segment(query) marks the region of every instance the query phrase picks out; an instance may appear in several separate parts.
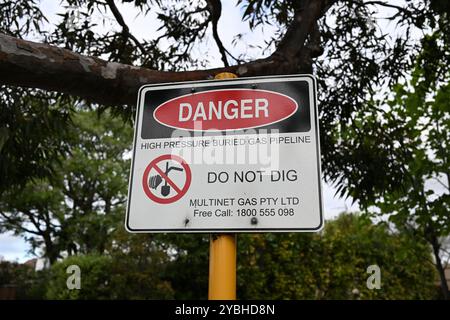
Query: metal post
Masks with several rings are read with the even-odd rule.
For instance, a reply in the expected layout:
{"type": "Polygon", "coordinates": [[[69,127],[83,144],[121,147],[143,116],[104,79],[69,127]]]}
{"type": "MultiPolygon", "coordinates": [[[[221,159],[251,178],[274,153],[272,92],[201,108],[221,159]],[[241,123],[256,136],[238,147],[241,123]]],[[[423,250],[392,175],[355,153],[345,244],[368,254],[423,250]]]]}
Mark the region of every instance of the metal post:
{"type": "MultiPolygon", "coordinates": [[[[236,234],[212,234],[210,241],[209,279],[208,298],[210,300],[236,300],[236,234]]],[[[237,78],[236,74],[224,72],[215,76],[215,79],[224,79],[237,78]]]]}
{"type": "Polygon", "coordinates": [[[236,300],[236,234],[220,234],[216,235],[212,234],[210,241],[210,253],[209,276],[209,285],[208,300],[236,300]]]}

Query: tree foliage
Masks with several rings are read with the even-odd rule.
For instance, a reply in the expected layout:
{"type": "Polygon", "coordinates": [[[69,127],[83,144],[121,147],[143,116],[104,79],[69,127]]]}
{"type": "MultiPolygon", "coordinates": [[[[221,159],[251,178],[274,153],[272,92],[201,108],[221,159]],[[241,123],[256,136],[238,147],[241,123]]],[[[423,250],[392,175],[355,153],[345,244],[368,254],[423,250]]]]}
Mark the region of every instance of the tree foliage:
{"type": "Polygon", "coordinates": [[[56,94],[49,94],[39,91],[1,86],[0,93],[0,194],[10,187],[23,186],[30,180],[44,178],[52,176],[59,159],[67,150],[65,142],[68,127],[70,123],[70,116],[71,110],[67,106],[67,100],[56,94]]]}
{"type": "Polygon", "coordinates": [[[116,222],[121,221],[125,202],[129,163],[125,157],[130,148],[131,127],[119,120],[105,114],[99,117],[95,111],[80,111],[73,118],[73,122],[64,141],[68,151],[58,157],[55,163],[50,162],[53,176],[29,181],[23,186],[19,185],[3,192],[0,204],[0,230],[4,231],[9,230],[24,237],[32,246],[33,250],[44,249],[44,255],[53,263],[64,253],[69,255],[78,253],[103,253],[110,240],[110,235],[115,228],[116,222]]]}
{"type": "MultiPolygon", "coordinates": [[[[444,272],[445,264],[445,254],[441,239],[450,235],[450,221],[449,217],[450,207],[450,164],[449,159],[450,125],[450,74],[447,67],[450,62],[450,29],[447,16],[440,21],[441,26],[431,34],[425,36],[422,41],[422,49],[415,62],[410,80],[406,83],[394,84],[392,97],[388,101],[388,111],[380,122],[375,117],[363,118],[365,124],[378,125],[378,134],[383,134],[391,147],[394,159],[398,164],[398,168],[388,168],[402,171],[403,178],[401,189],[388,189],[387,192],[375,194],[374,206],[380,210],[374,213],[389,215],[391,221],[399,228],[409,231],[417,237],[424,239],[432,246],[437,269],[440,275],[443,297],[450,298],[444,272]]],[[[386,175],[392,175],[389,170],[386,175]]]]}
{"type": "MultiPolygon", "coordinates": [[[[400,164],[393,157],[393,151],[380,134],[376,143],[368,143],[357,114],[374,112],[371,103],[367,104],[380,90],[404,77],[421,46],[412,35],[428,28],[441,28],[440,19],[448,13],[448,2],[441,0],[413,0],[398,6],[387,1],[337,0],[291,1],[241,0],[236,3],[242,10],[242,20],[247,22],[251,32],[271,25],[275,33],[267,35],[259,55],[247,56],[237,53],[220,39],[221,30],[216,29],[223,9],[220,1],[197,1],[187,0],[165,1],[122,1],[64,0],[61,5],[58,21],[50,28],[43,28],[49,24],[36,1],[18,1],[0,6],[0,32],[19,38],[33,38],[46,44],[68,49],[76,53],[106,59],[97,66],[102,68],[107,61],[143,67],[135,70],[136,74],[143,74],[145,70],[156,71],[141,79],[150,82],[189,80],[194,74],[185,71],[201,68],[207,64],[218,67],[219,60],[208,60],[205,43],[212,37],[215,49],[219,50],[221,63],[230,68],[211,70],[209,76],[226,69],[237,73],[241,76],[307,72],[315,74],[319,80],[321,138],[323,171],[327,179],[337,185],[341,193],[362,201],[383,190],[400,188],[404,179],[400,164]],[[121,5],[125,3],[134,8],[138,14],[150,20],[155,19],[159,28],[151,39],[144,39],[133,33],[120,11],[121,5]],[[385,18],[394,26],[403,31],[394,34],[386,32],[383,22],[385,18]],[[379,177],[378,172],[389,170],[390,174],[379,177]],[[388,17],[380,17],[379,10],[388,13],[388,17]],[[175,73],[157,73],[166,69],[175,73]],[[112,27],[101,28],[102,23],[112,27]]],[[[110,97],[112,90],[103,90],[111,79],[102,78],[95,81],[96,85],[74,90],[78,95],[95,97],[94,92],[110,97]]],[[[123,72],[124,83],[110,82],[111,87],[129,92],[140,87],[135,82],[140,76],[129,79],[123,72]],[[135,89],[124,90],[128,83],[135,89]]],[[[129,119],[132,114],[130,106],[119,105],[110,109],[129,119]]],[[[71,73],[80,71],[76,68],[60,72],[66,83],[70,84],[71,73]]],[[[30,172],[43,172],[41,162],[32,160],[30,172]]],[[[66,93],[81,82],[74,76],[72,84],[60,89],[66,93]]],[[[38,86],[51,80],[40,76],[41,81],[26,82],[27,86],[38,86]]],[[[245,35],[236,34],[235,43],[248,44],[245,35]]],[[[33,63],[27,70],[42,73],[33,63]]],[[[6,122],[12,127],[20,124],[9,118],[6,122]]],[[[18,83],[20,79],[14,78],[4,82],[11,84],[18,83]]],[[[33,51],[29,45],[17,43],[18,46],[33,51]]],[[[14,184],[16,179],[7,179],[4,183],[14,184]]],[[[26,157],[24,152],[15,152],[19,157],[26,157]]],[[[49,88],[59,88],[55,82],[49,88]]],[[[200,74],[205,78],[209,74],[200,74]]]]}
{"type": "Polygon", "coordinates": [[[323,233],[315,235],[295,234],[284,234],[248,235],[240,237],[239,242],[241,253],[239,257],[239,297],[246,299],[364,299],[430,299],[435,297],[435,273],[430,258],[430,252],[425,245],[406,235],[390,232],[386,225],[374,225],[367,217],[351,214],[343,214],[335,220],[327,223],[323,233]],[[381,272],[381,289],[369,289],[366,283],[369,276],[366,269],[371,265],[379,265],[381,272]]]}
{"type": "MultiPolygon", "coordinates": [[[[57,22],[48,22],[37,1],[0,1],[0,231],[11,230],[27,239],[36,253],[40,251],[54,263],[63,257],[77,255],[55,264],[48,297],[73,298],[92,298],[97,287],[101,298],[173,297],[182,299],[203,298],[206,291],[207,250],[208,239],[203,236],[135,236],[124,234],[119,226],[123,215],[128,167],[126,153],[131,143],[132,102],[140,84],[204,79],[222,71],[236,72],[240,77],[311,72],[318,77],[323,172],[326,179],[336,185],[339,196],[350,196],[366,208],[374,204],[381,215],[389,214],[397,229],[393,234],[385,225],[374,226],[368,220],[354,216],[342,217],[329,225],[321,235],[245,235],[240,238],[240,296],[244,298],[358,298],[352,293],[356,288],[362,298],[428,298],[432,296],[433,273],[425,261],[430,259],[422,238],[431,245],[442,283],[441,238],[449,234],[448,150],[449,132],[449,2],[445,0],[411,0],[398,5],[388,1],[334,0],[237,0],[251,32],[270,26],[275,29],[255,56],[239,53],[222,41],[218,22],[222,15],[222,4],[219,0],[124,1],[63,0],[57,22]],[[135,35],[120,11],[125,3],[149,20],[156,19],[160,27],[149,40],[135,35]],[[91,272],[86,291],[75,294],[63,290],[66,265],[73,262],[81,264],[91,272]],[[386,286],[381,291],[368,291],[364,285],[365,269],[371,262],[381,265],[386,286]],[[212,37],[219,59],[209,59],[205,43],[212,37]],[[447,191],[439,193],[428,187],[430,180],[439,183],[447,191]],[[399,33],[386,32],[386,19],[399,33]],[[110,23],[113,16],[112,27],[101,28],[96,24],[110,23]],[[198,70],[210,65],[219,69],[198,70]],[[379,10],[387,13],[389,17],[380,17],[379,10]],[[106,282],[116,291],[108,291],[106,282]]],[[[234,42],[249,45],[244,34],[237,34],[234,42]]]]}
{"type": "MultiPolygon", "coordinates": [[[[386,225],[374,225],[367,217],[351,214],[344,214],[328,223],[323,233],[315,235],[301,234],[271,234],[239,235],[238,240],[238,299],[433,299],[436,295],[436,274],[430,261],[431,255],[426,245],[405,234],[391,232],[386,225]],[[366,268],[375,264],[381,268],[381,289],[369,289],[366,283],[369,275],[366,268]]],[[[160,298],[189,299],[207,299],[208,238],[201,235],[136,235],[117,230],[113,247],[106,256],[86,255],[70,257],[54,265],[51,270],[51,280],[47,288],[47,297],[61,299],[149,299],[160,298]],[[74,264],[81,267],[82,290],[68,290],[66,286],[67,275],[66,268],[74,264]]]]}

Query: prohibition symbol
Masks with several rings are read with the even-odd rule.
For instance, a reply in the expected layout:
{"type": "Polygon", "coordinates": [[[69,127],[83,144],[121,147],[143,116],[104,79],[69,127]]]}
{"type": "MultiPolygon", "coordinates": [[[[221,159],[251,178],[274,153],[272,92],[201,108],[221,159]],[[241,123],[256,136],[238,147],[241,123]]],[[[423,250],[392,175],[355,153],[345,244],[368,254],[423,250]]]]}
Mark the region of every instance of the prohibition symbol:
{"type": "Polygon", "coordinates": [[[173,203],[181,198],[188,191],[191,181],[191,172],[190,168],[184,159],[175,155],[167,154],[158,157],[151,161],[144,171],[142,182],[144,192],[150,199],[158,203],[165,204],[173,203]]]}

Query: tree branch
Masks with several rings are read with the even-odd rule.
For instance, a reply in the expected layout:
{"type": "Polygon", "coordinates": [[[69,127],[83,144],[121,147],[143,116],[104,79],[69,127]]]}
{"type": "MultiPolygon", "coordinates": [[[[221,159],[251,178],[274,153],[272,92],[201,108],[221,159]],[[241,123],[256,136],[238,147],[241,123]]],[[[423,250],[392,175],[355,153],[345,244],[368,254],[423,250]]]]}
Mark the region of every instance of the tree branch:
{"type": "Polygon", "coordinates": [[[218,34],[218,22],[220,18],[222,9],[222,5],[220,0],[208,0],[207,3],[208,10],[210,14],[210,18],[209,19],[211,20],[212,26],[213,37],[218,47],[223,62],[225,67],[229,66],[227,58],[227,53],[225,48],[218,34]]]}
{"type": "Polygon", "coordinates": [[[293,20],[282,40],[280,42],[276,50],[271,57],[274,59],[282,61],[282,65],[287,69],[300,65],[311,58],[310,54],[314,54],[317,56],[316,50],[312,50],[308,48],[309,53],[305,56],[304,50],[308,36],[313,32],[314,33],[314,40],[318,37],[316,27],[317,21],[324,13],[335,1],[333,0],[304,0],[301,4],[301,8],[296,11],[294,15],[293,20]]]}
{"type": "Polygon", "coordinates": [[[18,224],[17,221],[15,221],[9,217],[3,212],[0,211],[0,216],[2,216],[5,221],[6,219],[6,222],[25,232],[36,235],[42,235],[42,233],[40,232],[29,229],[22,226],[24,224],[22,223],[18,224]]]}
{"type": "Polygon", "coordinates": [[[225,68],[221,68],[181,72],[170,72],[160,71],[107,61],[97,58],[80,55],[71,51],[53,46],[31,42],[0,34],[0,84],[28,87],[60,92],[81,97],[91,102],[108,105],[135,104],[138,90],[142,85],[147,84],[196,80],[204,80],[221,72],[231,72],[236,73],[240,76],[252,76],[272,74],[281,74],[273,61],[269,59],[264,59],[237,66],[232,66],[225,68]]]}
{"type": "Polygon", "coordinates": [[[35,219],[34,215],[28,210],[23,210],[22,213],[23,215],[27,216],[33,225],[41,235],[44,231],[44,230],[41,229],[40,226],[39,222],[35,219]]]}
{"type": "Polygon", "coordinates": [[[135,104],[139,88],[144,84],[148,84],[200,80],[205,80],[221,72],[231,72],[243,77],[266,75],[289,74],[301,72],[308,72],[311,68],[311,58],[314,51],[309,48],[305,48],[305,41],[319,18],[333,1],[329,0],[310,0],[305,2],[304,9],[297,12],[293,22],[277,50],[268,58],[257,60],[236,66],[203,70],[179,72],[172,72],[160,71],[107,61],[94,57],[84,56],[65,49],[45,44],[36,43],[0,34],[0,84],[35,88],[64,93],[80,97],[90,102],[108,105],[114,105],[135,104]]]}
{"type": "Polygon", "coordinates": [[[363,6],[373,5],[375,6],[379,5],[380,6],[391,8],[398,10],[398,11],[407,12],[406,8],[388,3],[383,1],[369,1],[361,3],[358,7],[363,6]]]}
{"type": "Polygon", "coordinates": [[[131,38],[137,47],[141,50],[142,54],[146,54],[146,51],[144,47],[138,40],[134,35],[132,35],[120,12],[114,2],[114,0],[106,0],[107,3],[116,20],[122,28],[123,32],[127,37],[131,38]]]}

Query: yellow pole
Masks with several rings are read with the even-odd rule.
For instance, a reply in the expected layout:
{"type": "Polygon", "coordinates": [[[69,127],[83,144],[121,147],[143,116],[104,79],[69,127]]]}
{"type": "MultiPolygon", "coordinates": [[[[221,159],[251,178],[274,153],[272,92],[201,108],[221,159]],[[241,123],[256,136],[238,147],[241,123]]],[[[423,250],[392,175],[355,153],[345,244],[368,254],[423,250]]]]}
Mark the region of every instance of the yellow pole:
{"type": "MultiPolygon", "coordinates": [[[[236,234],[212,234],[210,241],[209,279],[208,298],[210,300],[236,300],[236,234]]],[[[236,74],[224,72],[216,75],[214,79],[224,79],[237,78],[236,74]]]]}
{"type": "Polygon", "coordinates": [[[208,300],[236,300],[236,234],[212,234],[210,240],[209,285],[208,300]]]}

